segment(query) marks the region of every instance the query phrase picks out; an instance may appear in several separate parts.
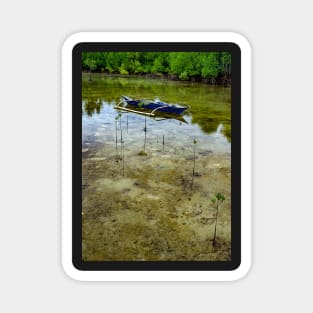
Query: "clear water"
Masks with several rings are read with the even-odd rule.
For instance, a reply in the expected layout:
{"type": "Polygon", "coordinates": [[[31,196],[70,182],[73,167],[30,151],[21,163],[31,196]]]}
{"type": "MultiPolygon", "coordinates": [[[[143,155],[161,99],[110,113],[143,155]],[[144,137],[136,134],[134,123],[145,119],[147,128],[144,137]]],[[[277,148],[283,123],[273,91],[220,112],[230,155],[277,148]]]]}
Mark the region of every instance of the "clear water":
{"type": "Polygon", "coordinates": [[[129,147],[137,148],[144,145],[144,137],[154,147],[163,142],[164,135],[167,147],[175,148],[176,152],[191,145],[195,138],[202,153],[206,151],[219,152],[230,152],[231,129],[230,116],[230,88],[216,87],[211,87],[205,84],[176,82],[163,80],[135,78],[110,77],[94,74],[93,81],[89,83],[89,75],[83,76],[82,118],[83,132],[82,144],[84,149],[92,149],[92,146],[107,146],[114,145],[116,133],[115,119],[120,111],[122,113],[121,122],[116,123],[118,128],[122,125],[125,143],[129,147]],[[163,119],[146,117],[146,122],[144,116],[139,114],[121,111],[114,108],[120,100],[121,95],[127,95],[135,98],[158,99],[171,103],[177,103],[190,107],[181,120],[173,118],[163,119]],[[146,124],[146,135],[144,132],[146,124]]]}
{"type": "Polygon", "coordinates": [[[229,260],[231,255],[230,247],[231,239],[231,157],[230,88],[212,87],[204,84],[177,82],[158,79],[111,77],[99,74],[93,74],[93,81],[89,82],[89,75],[83,75],[82,87],[82,149],[83,201],[82,205],[83,259],[92,261],[121,260],[229,260]],[[187,113],[181,118],[150,118],[140,114],[120,112],[115,106],[123,94],[134,98],[157,99],[170,103],[176,103],[190,107],[187,113]],[[209,200],[218,192],[222,193],[226,199],[219,209],[219,217],[217,227],[217,244],[212,246],[216,210],[209,200]]]}

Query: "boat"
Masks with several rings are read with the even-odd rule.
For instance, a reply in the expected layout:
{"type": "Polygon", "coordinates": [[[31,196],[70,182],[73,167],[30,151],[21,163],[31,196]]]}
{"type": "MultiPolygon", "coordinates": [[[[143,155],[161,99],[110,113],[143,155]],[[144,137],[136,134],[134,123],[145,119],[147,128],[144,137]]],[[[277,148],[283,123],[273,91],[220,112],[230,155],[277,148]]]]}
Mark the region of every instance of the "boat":
{"type": "Polygon", "coordinates": [[[157,113],[161,113],[172,114],[181,115],[188,108],[177,104],[168,104],[168,103],[157,100],[155,101],[151,101],[143,99],[133,99],[129,97],[125,96],[122,96],[121,99],[127,107],[128,105],[137,109],[143,109],[151,111],[148,115],[154,115],[157,113]]]}

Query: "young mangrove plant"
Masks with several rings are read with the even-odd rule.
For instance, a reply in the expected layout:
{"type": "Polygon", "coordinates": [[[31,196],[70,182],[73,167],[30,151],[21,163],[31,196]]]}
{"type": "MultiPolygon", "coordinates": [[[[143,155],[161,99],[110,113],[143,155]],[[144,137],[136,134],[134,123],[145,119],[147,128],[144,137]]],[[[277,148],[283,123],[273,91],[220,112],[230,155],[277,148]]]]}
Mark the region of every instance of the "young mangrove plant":
{"type": "Polygon", "coordinates": [[[125,176],[125,152],[124,141],[121,142],[122,154],[122,175],[125,176]]]}
{"type": "Polygon", "coordinates": [[[163,135],[163,143],[162,141],[163,147],[163,153],[164,151],[164,147],[165,143],[164,138],[164,133],[163,135]]]}
{"type": "MultiPolygon", "coordinates": [[[[147,130],[146,115],[145,116],[145,124],[144,129],[143,129],[145,133],[144,142],[143,150],[141,150],[138,154],[138,155],[145,156],[147,155],[146,150],[145,152],[146,148],[146,140],[147,130]]],[[[146,102],[142,101],[138,103],[138,107],[141,108],[142,108],[145,103],[146,102]]]]}
{"type": "MultiPolygon", "coordinates": [[[[120,133],[121,147],[122,145],[122,141],[123,141],[122,137],[122,133],[121,120],[122,115],[123,114],[119,113],[118,114],[115,118],[116,137],[116,141],[115,139],[116,145],[116,161],[120,160],[119,159],[118,154],[118,136],[117,125],[117,121],[120,120],[120,133]]],[[[122,146],[121,148],[121,156],[122,154],[122,146]]]]}
{"type": "Polygon", "coordinates": [[[122,171],[124,177],[125,171],[125,161],[124,144],[123,138],[122,123],[122,115],[121,113],[117,113],[119,114],[115,117],[116,135],[116,161],[122,160],[122,171]],[[118,119],[120,122],[120,137],[121,153],[121,157],[118,157],[118,147],[117,143],[118,141],[117,137],[118,137],[117,127],[117,123],[118,119]]]}
{"type": "Polygon", "coordinates": [[[216,212],[215,213],[215,222],[214,233],[212,242],[212,246],[214,247],[216,243],[216,232],[217,228],[218,212],[220,204],[225,200],[225,198],[223,194],[219,193],[217,193],[211,200],[212,203],[215,208],[216,212]]]}
{"type": "Polygon", "coordinates": [[[120,136],[121,150],[122,166],[122,173],[124,177],[125,174],[125,161],[124,144],[122,128],[122,115],[123,114],[119,113],[120,127],[120,136]]]}
{"type": "Polygon", "coordinates": [[[116,142],[115,140],[116,144],[116,161],[118,161],[118,150],[117,141],[118,143],[117,134],[117,121],[119,117],[119,115],[115,117],[115,121],[116,135],[116,142]]]}
{"type": "Polygon", "coordinates": [[[120,112],[118,115],[120,123],[120,136],[121,150],[121,154],[122,152],[122,144],[123,140],[122,129],[122,115],[120,112]]]}
{"type": "Polygon", "coordinates": [[[145,148],[146,150],[146,135],[147,131],[146,120],[146,114],[145,116],[145,123],[144,130],[145,134],[144,141],[144,151],[143,149],[144,153],[146,153],[145,148]]]}
{"type": "Polygon", "coordinates": [[[145,152],[146,140],[147,126],[146,125],[146,114],[145,117],[145,125],[144,129],[145,135],[144,148],[144,150],[145,152]]]}
{"type": "Polygon", "coordinates": [[[146,115],[145,118],[145,125],[143,130],[145,134],[144,139],[143,151],[142,149],[138,154],[138,155],[143,156],[147,156],[147,154],[145,150],[146,150],[146,135],[147,131],[146,120],[146,115]]]}
{"type": "Polygon", "coordinates": [[[194,150],[193,161],[193,165],[192,180],[191,187],[192,189],[193,185],[195,173],[196,157],[196,144],[197,142],[195,138],[194,138],[193,142],[194,146],[194,150]]]}

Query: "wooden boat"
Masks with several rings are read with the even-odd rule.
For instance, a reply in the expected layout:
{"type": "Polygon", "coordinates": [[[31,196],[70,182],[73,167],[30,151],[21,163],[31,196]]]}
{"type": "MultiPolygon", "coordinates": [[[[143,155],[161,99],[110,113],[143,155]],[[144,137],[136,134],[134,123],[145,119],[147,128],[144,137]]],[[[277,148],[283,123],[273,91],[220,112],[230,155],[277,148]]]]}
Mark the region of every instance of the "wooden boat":
{"type": "Polygon", "coordinates": [[[151,111],[150,115],[155,115],[155,113],[160,113],[173,114],[180,115],[188,108],[177,104],[174,105],[159,101],[154,101],[154,102],[146,100],[133,99],[129,97],[125,96],[122,96],[122,100],[125,104],[138,109],[144,109],[149,110],[151,111]]]}

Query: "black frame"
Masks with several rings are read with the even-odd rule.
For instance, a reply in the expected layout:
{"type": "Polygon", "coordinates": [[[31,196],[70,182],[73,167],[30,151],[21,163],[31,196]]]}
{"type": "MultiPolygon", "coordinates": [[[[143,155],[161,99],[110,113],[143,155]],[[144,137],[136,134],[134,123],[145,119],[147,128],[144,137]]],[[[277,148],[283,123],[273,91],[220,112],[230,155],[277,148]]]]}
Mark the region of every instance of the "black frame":
{"type": "Polygon", "coordinates": [[[239,46],[231,42],[219,43],[208,42],[198,43],[191,42],[173,43],[132,43],[134,42],[120,43],[85,42],[76,44],[72,51],[72,153],[72,201],[73,205],[72,210],[72,262],[75,268],[79,270],[102,271],[113,271],[117,270],[122,271],[131,270],[148,271],[146,270],[178,271],[221,271],[219,270],[229,271],[237,269],[240,265],[241,261],[241,51],[239,46]],[[104,51],[147,52],[183,52],[181,51],[200,52],[230,52],[232,57],[231,114],[232,133],[231,156],[231,261],[100,261],[82,261],[82,193],[82,157],[81,153],[82,145],[82,128],[81,107],[77,104],[82,102],[82,64],[81,59],[82,52],[106,52],[104,51]]]}

